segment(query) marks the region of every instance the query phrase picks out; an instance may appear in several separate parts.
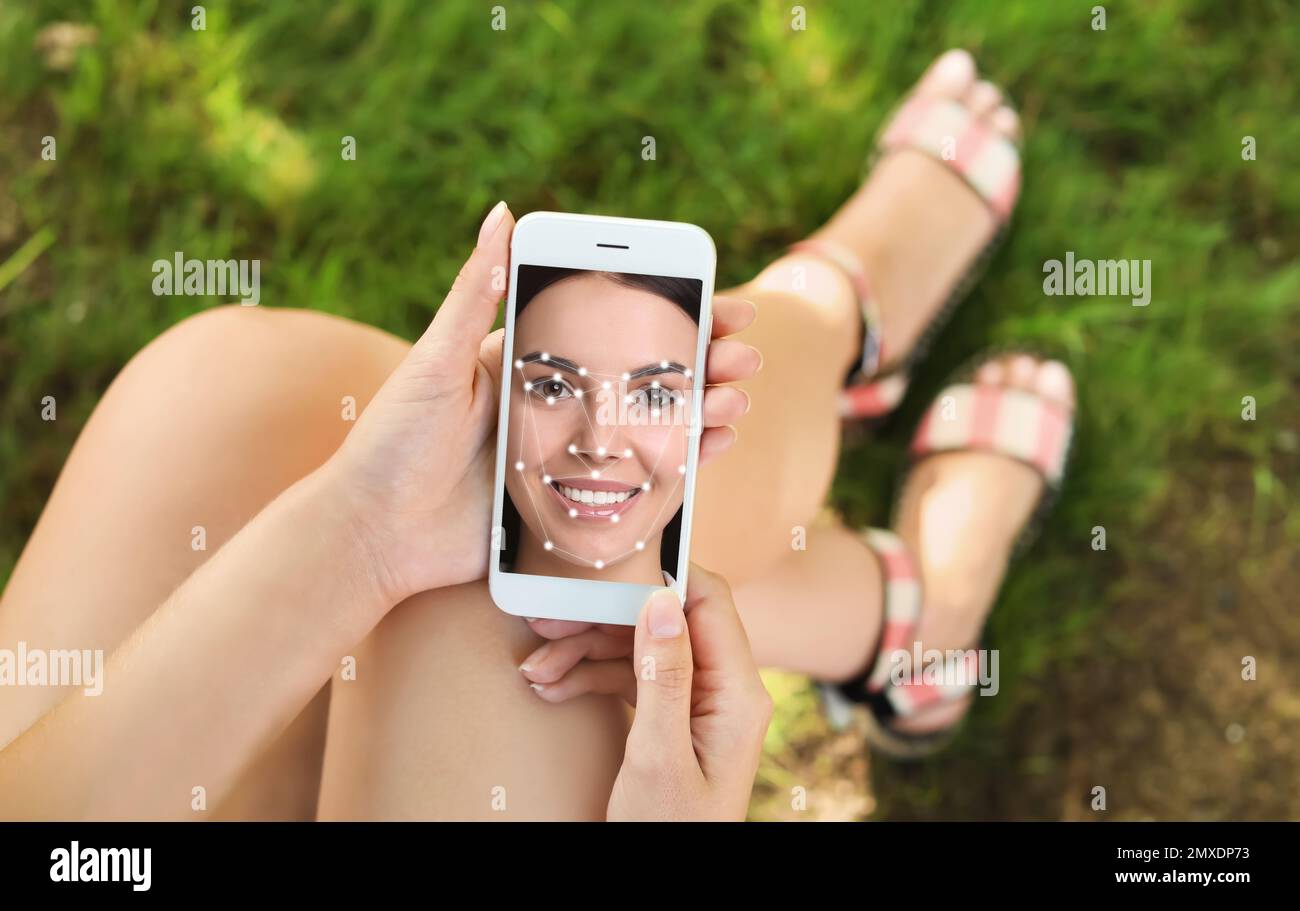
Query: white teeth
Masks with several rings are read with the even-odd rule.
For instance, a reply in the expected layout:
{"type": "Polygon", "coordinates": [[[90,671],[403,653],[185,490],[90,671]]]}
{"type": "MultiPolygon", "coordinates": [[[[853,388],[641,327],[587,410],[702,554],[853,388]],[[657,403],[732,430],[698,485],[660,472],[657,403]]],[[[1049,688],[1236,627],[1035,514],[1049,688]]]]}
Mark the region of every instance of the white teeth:
{"type": "Polygon", "coordinates": [[[632,495],[633,491],[596,491],[571,487],[563,485],[556,485],[565,498],[577,502],[594,505],[616,505],[624,502],[632,495]]]}

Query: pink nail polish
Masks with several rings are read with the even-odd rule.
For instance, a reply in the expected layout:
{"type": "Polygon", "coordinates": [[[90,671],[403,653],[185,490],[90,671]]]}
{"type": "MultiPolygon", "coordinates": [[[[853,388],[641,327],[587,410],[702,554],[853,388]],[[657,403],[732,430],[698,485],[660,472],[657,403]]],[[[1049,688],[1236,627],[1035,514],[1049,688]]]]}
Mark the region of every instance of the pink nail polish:
{"type": "Polygon", "coordinates": [[[478,236],[477,245],[481,246],[491,238],[500,224],[507,209],[505,201],[499,201],[486,216],[483,222],[478,236]]]}

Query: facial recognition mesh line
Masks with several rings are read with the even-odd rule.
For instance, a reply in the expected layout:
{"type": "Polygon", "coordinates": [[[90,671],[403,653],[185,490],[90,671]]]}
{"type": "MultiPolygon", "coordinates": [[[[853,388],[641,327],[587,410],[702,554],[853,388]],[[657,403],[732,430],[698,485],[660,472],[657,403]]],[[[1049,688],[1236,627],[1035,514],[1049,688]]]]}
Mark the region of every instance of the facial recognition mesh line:
{"type": "MultiPolygon", "coordinates": [[[[515,471],[526,471],[525,446],[530,424],[537,449],[541,480],[561,497],[582,506],[595,504],[596,491],[585,491],[583,501],[572,501],[561,488],[577,489],[572,485],[559,484],[547,470],[534,407],[554,407],[562,400],[560,396],[539,392],[538,387],[550,382],[563,383],[581,409],[592,439],[597,442],[596,451],[579,449],[572,442],[566,450],[578,459],[592,479],[597,479],[634,454],[630,446],[612,455],[613,461],[602,468],[593,467],[588,457],[592,455],[602,459],[611,457],[611,443],[619,432],[620,422],[615,421],[607,439],[602,442],[585,401],[593,391],[612,392],[615,380],[623,385],[636,377],[633,373],[610,374],[597,372],[564,361],[565,371],[597,381],[590,386],[580,387],[563,378],[558,370],[548,377],[528,380],[523,371],[531,364],[557,365],[562,358],[553,362],[549,352],[541,352],[537,355],[516,360],[514,366],[523,390],[523,412],[515,471]],[[546,402],[545,406],[537,405],[533,399],[546,402]],[[591,493],[592,501],[585,500],[585,493],[591,493]]],[[[525,491],[542,533],[544,549],[600,570],[646,548],[648,537],[680,487],[685,473],[685,464],[679,464],[677,480],[636,542],[636,547],[607,560],[594,559],[562,549],[555,544],[538,505],[528,485],[524,484],[525,491]]],[[[670,434],[665,436],[649,474],[637,487],[629,488],[628,499],[649,492],[671,438],[670,434]]],[[[664,388],[657,379],[648,388],[666,393],[679,410],[686,398],[681,392],[664,388]]],[[[692,370],[663,359],[658,366],[660,371],[681,373],[687,379],[693,378],[692,370]]],[[[623,404],[632,404],[634,397],[621,388],[617,394],[623,397],[623,404]]],[[[650,418],[660,419],[663,406],[649,408],[650,418]]],[[[621,522],[619,512],[612,512],[607,518],[612,525],[621,522]]],[[[571,520],[579,521],[578,507],[570,507],[568,515],[571,520]]]]}

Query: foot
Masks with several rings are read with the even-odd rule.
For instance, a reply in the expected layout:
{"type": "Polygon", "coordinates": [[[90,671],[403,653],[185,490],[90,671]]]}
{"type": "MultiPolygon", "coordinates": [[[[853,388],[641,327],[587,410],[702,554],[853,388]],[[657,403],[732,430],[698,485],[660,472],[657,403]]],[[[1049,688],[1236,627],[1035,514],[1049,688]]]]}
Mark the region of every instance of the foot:
{"type": "MultiPolygon", "coordinates": [[[[999,590],[1014,543],[1043,493],[1043,479],[1034,469],[1007,456],[982,451],[957,451],[932,455],[915,466],[905,482],[895,530],[909,547],[921,577],[923,600],[917,638],[924,650],[978,648],[983,628],[999,590]]],[[[975,381],[1031,391],[1073,409],[1075,388],[1065,365],[1020,354],[992,360],[977,370],[975,381]]],[[[893,722],[897,730],[918,733],[948,728],[967,710],[969,696],[893,722]]]]}
{"type": "MultiPolygon", "coordinates": [[[[879,309],[885,356],[879,372],[886,371],[904,359],[998,228],[998,222],[988,205],[960,176],[925,152],[904,148],[883,156],[862,186],[812,238],[830,241],[853,252],[861,263],[879,309]]],[[[973,58],[965,50],[952,50],[939,57],[919,80],[910,97],[957,100],[994,132],[1018,144],[1021,123],[1015,111],[1005,103],[1001,89],[979,78],[973,58]]],[[[841,293],[857,298],[849,281],[840,273],[841,293]]]]}

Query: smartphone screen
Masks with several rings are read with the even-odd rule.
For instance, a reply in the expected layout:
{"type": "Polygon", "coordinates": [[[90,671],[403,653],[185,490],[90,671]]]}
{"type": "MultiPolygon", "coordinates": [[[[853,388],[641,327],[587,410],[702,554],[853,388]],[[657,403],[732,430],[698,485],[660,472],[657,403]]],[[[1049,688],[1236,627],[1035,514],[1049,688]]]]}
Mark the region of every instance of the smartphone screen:
{"type": "Polygon", "coordinates": [[[692,512],[699,453],[703,372],[708,351],[716,254],[706,231],[691,224],[535,211],[518,220],[512,239],[500,392],[489,589],[496,606],[514,615],[633,625],[652,591],[667,586],[683,597],[688,581],[692,512]]]}
{"type": "Polygon", "coordinates": [[[697,357],[700,346],[703,282],[698,278],[548,266],[520,263],[515,274],[512,360],[502,391],[509,399],[499,550],[500,572],[656,586],[672,586],[681,573],[683,513],[697,357]]]}

